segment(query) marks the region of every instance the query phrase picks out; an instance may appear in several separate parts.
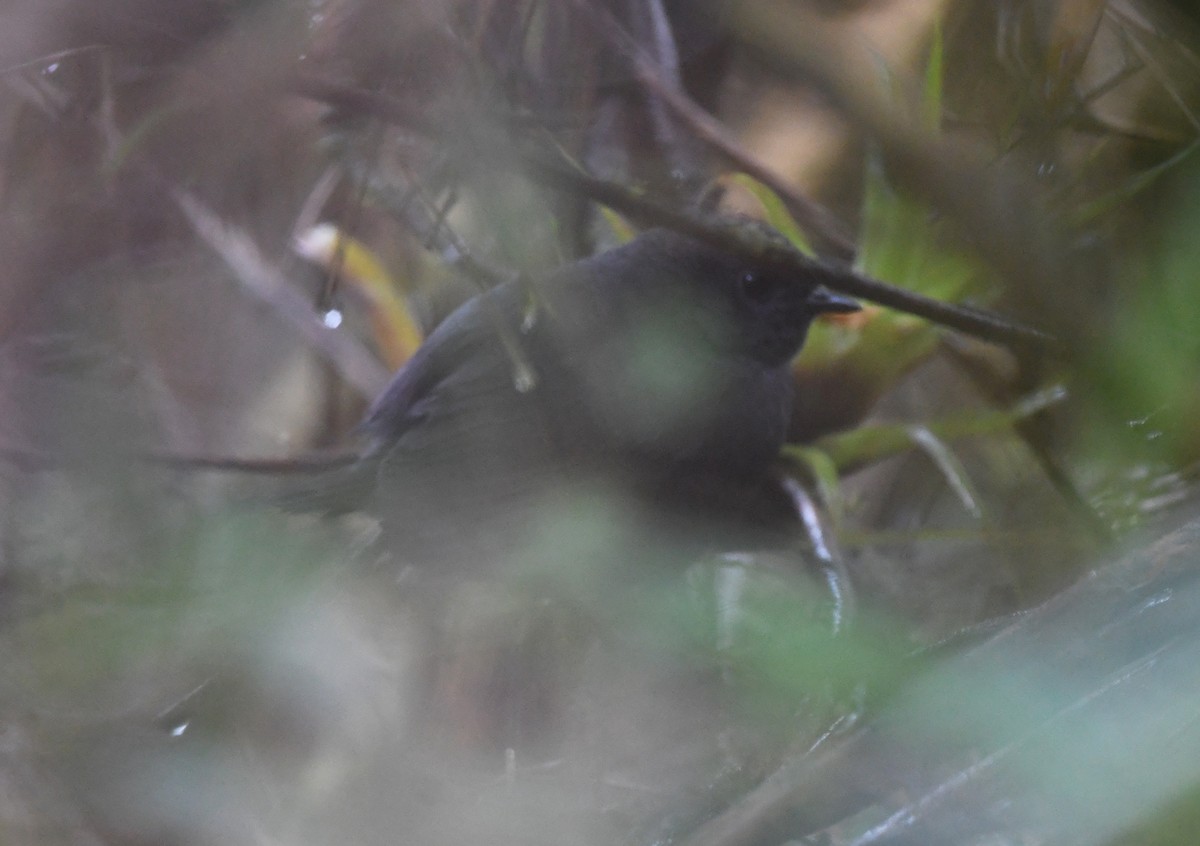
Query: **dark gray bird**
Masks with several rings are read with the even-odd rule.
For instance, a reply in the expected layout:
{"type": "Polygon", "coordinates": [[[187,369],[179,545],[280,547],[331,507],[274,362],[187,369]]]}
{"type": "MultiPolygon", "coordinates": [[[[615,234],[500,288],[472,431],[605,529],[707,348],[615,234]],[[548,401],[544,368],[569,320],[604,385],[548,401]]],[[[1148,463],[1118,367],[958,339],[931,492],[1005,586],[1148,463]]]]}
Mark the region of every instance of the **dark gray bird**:
{"type": "Polygon", "coordinates": [[[553,537],[552,516],[585,511],[608,514],[649,505],[664,514],[703,526],[725,513],[754,510],[752,492],[763,484],[785,438],[793,394],[789,365],[818,313],[856,311],[857,304],[821,288],[817,279],[759,266],[682,234],[654,229],[627,244],[561,268],[532,285],[508,283],[468,301],[438,326],[369,410],[359,428],[368,444],[360,461],[290,499],[311,506],[366,507],[380,517],[393,550],[413,560],[475,559],[508,554],[553,537]]]}

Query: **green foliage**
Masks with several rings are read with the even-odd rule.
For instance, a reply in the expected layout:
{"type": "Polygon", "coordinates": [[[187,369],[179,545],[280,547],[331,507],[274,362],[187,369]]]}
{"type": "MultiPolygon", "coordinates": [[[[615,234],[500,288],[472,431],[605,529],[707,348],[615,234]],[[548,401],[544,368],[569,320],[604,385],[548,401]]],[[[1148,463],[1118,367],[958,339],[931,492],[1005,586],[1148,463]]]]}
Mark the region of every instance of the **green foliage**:
{"type": "Polygon", "coordinates": [[[20,618],[15,639],[22,647],[21,659],[8,664],[21,677],[27,694],[36,691],[51,698],[84,697],[94,705],[103,698],[102,690],[118,691],[124,685],[132,685],[141,671],[153,672],[228,655],[265,640],[270,629],[300,601],[321,568],[338,557],[336,538],[318,526],[300,532],[281,515],[262,514],[246,516],[219,515],[192,523],[173,548],[166,549],[152,576],[97,584],[81,584],[63,592],[57,602],[20,618]]]}
{"type": "Polygon", "coordinates": [[[687,591],[674,588],[642,599],[641,618],[656,622],[652,641],[660,648],[691,656],[692,662],[721,672],[732,700],[756,718],[789,725],[793,715],[843,712],[868,684],[873,695],[881,695],[917,668],[909,643],[883,614],[860,618],[853,627],[844,631],[835,620],[827,585],[794,570],[794,561],[781,570],[759,561],[724,559],[697,564],[690,570],[687,591]]]}
{"type": "Polygon", "coordinates": [[[815,255],[807,238],[779,195],[758,180],[744,173],[739,173],[732,176],[731,180],[751,193],[763,207],[766,222],[787,238],[791,245],[806,255],[815,255]]]}
{"type": "MultiPolygon", "coordinates": [[[[898,190],[889,179],[881,157],[877,150],[869,150],[865,160],[865,184],[857,269],[868,275],[937,300],[960,303],[970,299],[987,299],[995,288],[992,273],[975,254],[958,244],[948,222],[938,218],[929,205],[898,190]]],[[[801,373],[837,366],[849,382],[877,397],[896,385],[899,379],[933,354],[939,343],[941,329],[919,318],[886,308],[870,307],[862,316],[816,322],[796,366],[801,373]]],[[[831,463],[844,471],[919,444],[908,426],[886,431],[877,428],[821,441],[815,448],[836,450],[831,463]]],[[[940,132],[944,78],[944,53],[940,27],[935,27],[922,87],[921,122],[932,137],[940,132]]],[[[959,436],[959,432],[1004,430],[1014,419],[1009,413],[984,414],[978,421],[959,420],[929,425],[926,441],[940,467],[947,469],[958,465],[947,445],[929,446],[929,438],[940,440],[959,436]]],[[[964,475],[951,482],[959,490],[970,488],[964,475]]],[[[812,452],[792,454],[812,466],[812,452]]]]}
{"type": "MultiPolygon", "coordinates": [[[[913,449],[912,427],[906,424],[878,424],[859,427],[853,430],[824,437],[813,446],[843,472],[847,472],[866,463],[878,461],[913,449]]],[[[1042,412],[1065,399],[1067,393],[1060,387],[1054,387],[1029,396],[1009,408],[980,413],[970,413],[928,422],[924,428],[942,441],[952,441],[962,438],[1005,434],[1011,431],[1013,426],[1042,412]]],[[[788,447],[789,455],[798,455],[802,451],[788,447]]]]}
{"type": "MultiPolygon", "coordinates": [[[[1200,410],[1200,287],[1196,277],[1200,262],[1200,244],[1194,235],[1200,223],[1200,168],[1193,163],[1182,178],[1169,212],[1163,215],[1164,225],[1145,250],[1127,260],[1124,294],[1114,310],[1111,336],[1098,349],[1090,368],[1101,415],[1119,425],[1128,424],[1153,442],[1155,453],[1174,462],[1187,462],[1200,457],[1200,439],[1195,436],[1194,422],[1200,410]]],[[[1122,455],[1127,450],[1117,449],[1115,454],[1122,455]]]]}
{"type": "MultiPolygon", "coordinates": [[[[927,204],[898,192],[889,180],[878,151],[871,149],[866,159],[863,217],[857,265],[864,273],[936,299],[956,302],[988,292],[989,272],[976,256],[955,243],[946,222],[938,219],[927,204]]],[[[924,127],[931,137],[939,136],[942,119],[943,72],[943,46],[940,27],[935,28],[922,89],[921,115],[924,127]]],[[[902,334],[914,331],[911,327],[904,327],[902,316],[887,316],[885,322],[901,321],[896,331],[902,334]]]]}

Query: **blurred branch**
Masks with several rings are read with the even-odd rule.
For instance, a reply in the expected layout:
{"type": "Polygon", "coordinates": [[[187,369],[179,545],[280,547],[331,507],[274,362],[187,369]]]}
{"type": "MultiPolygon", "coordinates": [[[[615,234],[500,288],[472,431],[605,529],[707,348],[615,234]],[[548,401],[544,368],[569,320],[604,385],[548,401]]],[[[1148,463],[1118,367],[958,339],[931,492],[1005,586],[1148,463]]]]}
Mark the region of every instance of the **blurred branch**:
{"type": "Polygon", "coordinates": [[[787,819],[789,831],[811,831],[825,828],[869,805],[885,792],[883,759],[873,747],[874,733],[868,729],[859,729],[847,737],[833,738],[817,750],[805,750],[790,757],[774,772],[730,807],[703,825],[681,842],[682,846],[752,846],[763,843],[787,819]]]}
{"type": "Polygon", "coordinates": [[[1200,525],[1193,522],[1099,568],[1082,581],[1011,622],[981,644],[946,657],[899,689],[870,722],[816,750],[798,750],[756,787],[681,841],[686,846],[751,846],[785,830],[791,838],[826,842],[818,832],[838,824],[833,843],[871,844],[999,842],[1111,842],[1117,833],[1152,815],[1183,787],[1200,782],[1195,696],[1200,689],[1200,633],[1196,625],[1200,586],[1195,565],[1200,525]],[[871,822],[846,819],[871,804],[877,805],[871,822]]]}
{"type": "MultiPolygon", "coordinates": [[[[557,155],[526,147],[509,157],[495,156],[488,162],[526,170],[533,178],[552,189],[577,193],[646,224],[666,227],[704,240],[757,262],[773,264],[802,276],[814,277],[831,289],[912,314],[982,339],[1036,354],[1059,352],[1056,340],[1047,333],[980,310],[950,304],[892,286],[843,267],[815,260],[745,227],[732,225],[664,205],[629,187],[591,175],[557,155]]],[[[433,137],[452,137],[452,130],[419,117],[409,122],[411,111],[392,98],[329,80],[306,77],[296,80],[295,90],[305,96],[378,117],[433,137]]]]}
{"type": "Polygon", "coordinates": [[[367,397],[375,397],[386,383],[389,375],[384,367],[361,345],[345,332],[338,332],[327,327],[319,321],[307,303],[268,261],[246,233],[228,226],[194,196],[180,189],[171,192],[178,206],[196,233],[224,260],[247,291],[271,307],[273,311],[294,327],[317,350],[337,366],[340,372],[367,397]]]}
{"type": "Polygon", "coordinates": [[[674,80],[667,79],[662,71],[619,25],[610,13],[598,5],[584,0],[572,0],[573,4],[596,23],[609,41],[631,63],[640,82],[658,98],[704,142],[724,157],[735,167],[766,185],[783,199],[804,230],[825,245],[837,259],[848,260],[854,256],[854,243],[844,224],[823,206],[798,192],[777,174],[754,157],[723,124],[707,112],[681,89],[674,80]]]}
{"type": "MultiPolygon", "coordinates": [[[[444,262],[458,271],[482,293],[516,277],[515,273],[505,271],[479,260],[446,219],[450,204],[439,206],[419,182],[410,176],[411,186],[399,197],[394,186],[372,178],[370,170],[357,163],[351,163],[351,167],[360,172],[354,174],[375,199],[391,211],[397,219],[405,222],[427,249],[436,249],[444,262]]],[[[532,386],[537,380],[536,372],[528,358],[517,334],[491,298],[484,298],[496,332],[510,360],[515,382],[532,386]]]]}
{"type": "MultiPolygon", "coordinates": [[[[386,383],[389,374],[373,355],[347,334],[333,331],[320,322],[310,308],[266,258],[246,233],[226,225],[193,195],[180,189],[172,189],[154,166],[137,158],[134,151],[120,149],[128,141],[122,137],[115,121],[115,107],[106,71],[102,105],[91,122],[105,145],[109,161],[132,168],[170,194],[195,232],[221,256],[247,290],[268,305],[339,369],[346,379],[368,397],[374,398],[386,383]]],[[[41,103],[30,93],[24,92],[24,99],[36,105],[41,103]]],[[[41,89],[54,90],[46,81],[40,79],[41,89]]]]}
{"type": "Polygon", "coordinates": [[[613,13],[585,0],[572,0],[573,8],[599,28],[604,42],[616,48],[621,58],[633,65],[632,74],[644,84],[645,119],[637,119],[636,123],[649,125],[645,141],[654,149],[653,157],[657,160],[655,169],[665,178],[651,179],[655,187],[673,200],[687,202],[690,198],[680,188],[697,188],[707,181],[706,169],[697,152],[693,134],[682,132],[662,94],[664,90],[680,91],[680,62],[672,24],[661,0],[628,3],[623,7],[624,22],[619,22],[613,13]],[[646,77],[654,78],[659,85],[645,85],[646,77]]]}
{"type": "Polygon", "coordinates": [[[434,251],[446,265],[458,271],[482,292],[514,278],[515,272],[488,264],[476,257],[446,219],[450,203],[438,204],[414,176],[405,170],[409,185],[399,186],[373,170],[360,159],[352,156],[343,159],[342,163],[354,179],[363,179],[372,199],[409,228],[417,240],[428,250],[434,251]]]}

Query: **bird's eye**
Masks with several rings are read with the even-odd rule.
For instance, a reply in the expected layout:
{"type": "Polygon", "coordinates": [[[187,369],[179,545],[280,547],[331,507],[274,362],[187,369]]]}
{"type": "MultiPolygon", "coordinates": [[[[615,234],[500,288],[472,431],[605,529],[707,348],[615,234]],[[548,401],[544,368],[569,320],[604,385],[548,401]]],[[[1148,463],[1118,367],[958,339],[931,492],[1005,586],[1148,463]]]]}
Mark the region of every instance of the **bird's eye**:
{"type": "Polygon", "coordinates": [[[773,287],[765,275],[752,271],[743,274],[740,281],[741,290],[746,299],[753,303],[759,304],[768,300],[771,296],[773,287]]]}

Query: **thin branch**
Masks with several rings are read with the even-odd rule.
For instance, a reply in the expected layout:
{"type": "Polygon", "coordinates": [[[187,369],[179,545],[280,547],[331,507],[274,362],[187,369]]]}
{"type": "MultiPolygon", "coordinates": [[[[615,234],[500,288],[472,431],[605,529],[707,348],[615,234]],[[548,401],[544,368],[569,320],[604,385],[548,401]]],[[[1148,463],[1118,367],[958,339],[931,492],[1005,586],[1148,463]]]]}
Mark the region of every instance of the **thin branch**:
{"type": "Polygon", "coordinates": [[[299,331],[302,336],[335,365],[341,373],[367,397],[375,397],[386,383],[388,376],[386,369],[360,344],[346,333],[331,330],[319,321],[309,306],[265,257],[246,233],[228,226],[193,195],[176,188],[172,196],[197,235],[209,245],[226,263],[246,290],[271,307],[273,311],[299,331]]]}
{"type": "MultiPolygon", "coordinates": [[[[645,224],[666,227],[697,237],[755,261],[775,263],[800,275],[815,275],[831,289],[909,313],[978,338],[1036,354],[1062,352],[1058,341],[1050,334],[984,311],[939,301],[879,281],[842,266],[817,261],[743,227],[734,226],[661,204],[619,183],[600,179],[564,162],[561,155],[528,148],[510,156],[489,157],[489,164],[522,168],[547,187],[583,195],[645,224]]],[[[344,108],[356,110],[433,137],[448,137],[449,127],[440,128],[427,118],[413,116],[411,110],[392,98],[326,79],[307,77],[296,80],[293,88],[300,94],[344,108]]]]}
{"type": "Polygon", "coordinates": [[[703,141],[737,168],[767,186],[785,202],[805,231],[821,240],[833,253],[836,258],[849,259],[854,255],[854,244],[843,223],[823,206],[798,192],[777,174],[753,156],[722,123],[707,112],[681,89],[674,80],[666,78],[661,70],[619,25],[608,11],[586,0],[573,0],[574,5],[593,20],[612,44],[631,62],[639,81],[657,97],[703,141]]]}
{"type": "Polygon", "coordinates": [[[915,315],[984,340],[1035,353],[1061,353],[1059,342],[1048,333],[984,311],[944,302],[884,283],[848,268],[813,259],[796,250],[782,247],[777,240],[765,238],[754,230],[715,218],[704,218],[660,204],[617,183],[604,180],[534,155],[527,155],[523,160],[536,177],[551,187],[579,192],[602,204],[642,221],[680,231],[758,262],[775,264],[800,275],[814,275],[830,289],[915,315]]]}

